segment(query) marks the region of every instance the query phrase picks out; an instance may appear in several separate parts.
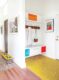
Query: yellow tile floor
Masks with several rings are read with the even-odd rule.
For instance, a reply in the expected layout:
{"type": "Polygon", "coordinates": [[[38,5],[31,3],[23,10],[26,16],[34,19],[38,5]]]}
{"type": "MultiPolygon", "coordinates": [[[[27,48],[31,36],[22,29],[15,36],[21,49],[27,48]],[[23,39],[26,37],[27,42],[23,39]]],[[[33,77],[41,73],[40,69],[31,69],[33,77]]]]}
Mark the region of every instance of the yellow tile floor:
{"type": "Polygon", "coordinates": [[[44,56],[38,55],[38,56],[27,58],[26,61],[27,68],[28,68],[38,76],[43,80],[59,80],[59,60],[50,59],[50,58],[44,56]]]}

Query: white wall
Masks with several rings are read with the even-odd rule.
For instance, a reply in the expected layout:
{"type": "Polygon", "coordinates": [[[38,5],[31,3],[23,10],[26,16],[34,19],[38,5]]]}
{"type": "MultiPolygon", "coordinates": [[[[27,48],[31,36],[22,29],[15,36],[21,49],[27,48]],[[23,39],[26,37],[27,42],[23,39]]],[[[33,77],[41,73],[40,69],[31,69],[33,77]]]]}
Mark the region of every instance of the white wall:
{"type": "MultiPolygon", "coordinates": [[[[24,68],[26,66],[25,63],[25,26],[24,28],[25,24],[25,11],[24,13],[25,9],[24,11],[25,6],[24,5],[25,1],[23,0],[8,0],[8,17],[9,21],[14,18],[17,17],[18,17],[18,33],[10,33],[9,31],[8,44],[8,53],[12,54],[14,58],[14,61],[22,68],[24,68]]],[[[10,32],[10,28],[9,26],[9,30],[10,32]]]]}
{"type": "MultiPolygon", "coordinates": [[[[53,19],[54,18],[55,19],[55,17],[57,14],[59,14],[59,0],[45,0],[45,1],[43,1],[43,24],[46,30],[46,19],[53,19]]],[[[46,56],[48,56],[48,57],[53,58],[55,59],[56,58],[56,47],[55,47],[55,31],[54,32],[52,32],[51,33],[49,32],[49,33],[45,32],[45,41],[44,41],[47,48],[46,56]]],[[[54,27],[56,27],[57,25],[54,24],[54,27]]],[[[55,28],[54,28],[55,29],[55,28]]]]}
{"type": "Polygon", "coordinates": [[[25,14],[26,12],[25,16],[26,20],[26,24],[32,25],[39,26],[42,28],[42,22],[41,24],[42,18],[42,1],[40,0],[34,0],[36,1],[32,0],[26,0],[25,3],[25,14]],[[29,21],[28,18],[28,13],[32,13],[36,15],[37,15],[37,21],[29,21]]]}
{"type": "Polygon", "coordinates": [[[45,14],[43,14],[47,17],[53,17],[57,14],[59,13],[59,0],[45,0],[44,7],[45,8],[44,11],[45,14]]]}
{"type": "MultiPolygon", "coordinates": [[[[8,0],[8,11],[6,5],[5,8],[0,10],[0,22],[1,22],[0,24],[3,23],[3,19],[4,21],[7,17],[9,20],[9,21],[17,16],[18,18],[19,23],[18,26],[18,33],[12,34],[9,32],[8,42],[9,40],[8,47],[8,52],[14,56],[14,60],[19,66],[24,67],[25,67],[25,57],[24,53],[26,52],[24,52],[25,46],[25,33],[24,35],[25,31],[24,32],[25,28],[24,30],[25,21],[24,23],[25,15],[26,12],[26,24],[30,24],[33,25],[33,24],[32,22],[28,22],[28,19],[27,14],[30,13],[34,13],[38,15],[38,22],[34,23],[34,25],[36,25],[43,26],[41,27],[43,32],[41,33],[45,33],[41,36],[44,36],[42,40],[44,40],[41,42],[46,42],[43,44],[47,46],[47,49],[46,56],[53,58],[55,58],[55,52],[54,54],[55,50],[55,34],[54,32],[48,33],[45,32],[46,25],[45,20],[48,19],[54,18],[56,14],[59,14],[59,0],[43,0],[45,1],[39,0],[34,0],[36,1],[32,0],[26,0],[25,3],[26,6],[24,7],[24,1],[25,0],[21,1],[23,0],[8,0]],[[25,8],[26,8],[25,11],[25,12],[24,14],[24,9],[25,8]],[[4,15],[3,13],[4,11],[4,15]]],[[[3,37],[4,36],[0,35],[0,50],[4,51],[4,42],[3,37]]]]}
{"type": "MultiPolygon", "coordinates": [[[[25,13],[27,14],[25,15],[26,16],[26,21],[25,21],[26,23],[25,23],[27,25],[39,26],[40,28],[39,32],[38,33],[39,34],[39,38],[38,38],[39,39],[39,42],[38,45],[42,45],[43,44],[43,37],[42,37],[42,0],[35,0],[35,1],[34,0],[27,0],[25,1],[25,13]],[[30,20],[28,20],[28,15],[30,13],[37,15],[37,21],[30,21],[30,20]]],[[[34,36],[35,32],[34,30],[32,30],[32,33],[30,32],[31,33],[30,35],[33,33],[34,36]]],[[[35,43],[32,41],[32,44],[35,45],[35,43]]],[[[31,42],[31,40],[29,40],[29,44],[31,42]]],[[[32,37],[33,38],[33,36],[32,37]]],[[[33,39],[32,39],[33,40],[33,39]]]]}
{"type": "MultiPolygon", "coordinates": [[[[24,1],[20,0],[16,1],[18,0],[8,0],[6,4],[0,8],[0,25],[2,25],[2,23],[4,28],[4,21],[4,20],[8,19],[9,22],[16,17],[18,17],[18,33],[10,33],[10,27],[8,24],[8,31],[9,29],[8,34],[8,53],[12,55],[13,55],[14,59],[14,60],[16,63],[17,64],[22,68],[26,67],[25,62],[25,26],[24,28],[25,22],[25,12],[24,7],[25,9],[24,5],[25,1],[23,0],[24,1]]],[[[5,50],[4,43],[4,30],[2,35],[1,33],[0,36],[0,50],[4,52],[5,51],[4,48],[5,50]]]]}
{"type": "MultiPolygon", "coordinates": [[[[39,30],[38,34],[39,38],[38,36],[39,43],[38,44],[39,45],[41,46],[32,47],[30,48],[31,52],[30,50],[30,56],[36,55],[41,53],[41,48],[40,48],[43,44],[43,35],[42,37],[43,33],[42,22],[42,0],[25,0],[25,10],[26,16],[25,14],[26,18],[26,23],[25,24],[27,25],[40,26],[40,30],[39,30]],[[38,17],[37,21],[32,21],[28,20],[28,13],[31,13],[37,15],[37,19],[38,17]]],[[[36,45],[38,43],[34,43],[33,41],[33,38],[35,34],[35,31],[33,30],[31,30],[30,33],[29,41],[27,41],[33,45],[36,45]],[[31,39],[31,35],[32,37],[32,42],[31,39]]]]}
{"type": "MultiPolygon", "coordinates": [[[[34,0],[36,1],[32,0],[26,0],[25,2],[25,6],[26,16],[27,18],[27,14],[31,12],[37,14],[38,14],[39,17],[42,15],[42,0],[34,0]]],[[[39,18],[39,19],[40,19],[41,18],[39,18]]]]}
{"type": "MultiPolygon", "coordinates": [[[[45,31],[44,27],[45,29],[46,27],[46,25],[45,20],[48,19],[54,18],[56,14],[59,14],[59,0],[54,1],[56,0],[43,0],[45,1],[39,0],[40,1],[36,0],[35,1],[31,0],[26,0],[25,3],[26,7],[25,5],[26,10],[25,8],[26,14],[26,24],[27,24],[31,25],[29,24],[33,25],[33,23],[32,22],[28,22],[28,19],[27,14],[30,13],[34,13],[38,15],[38,22],[34,23],[34,25],[44,26],[41,28],[45,31]],[[43,17],[43,21],[42,19],[43,17]]],[[[13,53],[13,54],[15,58],[15,62],[16,60],[18,63],[19,60],[17,58],[18,58],[19,54],[18,53],[22,51],[23,50],[21,48],[23,47],[20,48],[20,45],[19,46],[19,47],[18,46],[17,48],[18,44],[21,44],[19,41],[20,39],[19,38],[23,37],[19,34],[21,33],[22,29],[19,28],[20,33],[19,31],[19,33],[14,35],[13,33],[13,35],[9,34],[9,38],[12,38],[10,39],[9,40],[9,44],[10,42],[9,46],[9,53],[13,53]],[[11,48],[10,46],[11,44],[12,46],[11,48]],[[16,51],[17,51],[17,55],[16,55],[16,51]],[[22,50],[19,50],[19,48],[21,49],[22,50]],[[19,37],[18,38],[19,35],[21,36],[19,37]],[[16,59],[16,56],[18,56],[17,57],[16,59]],[[18,40],[18,43],[17,41],[18,40]],[[15,46],[16,45],[16,48],[15,46]]],[[[46,56],[53,58],[55,58],[55,33],[54,32],[48,33],[45,32],[44,36],[45,36],[45,42],[44,40],[45,43],[43,44],[47,46],[47,48],[46,56]]],[[[21,14],[24,15],[19,11],[21,10],[17,10],[19,8],[19,4],[18,1],[15,0],[15,4],[13,4],[12,3],[14,3],[14,0],[13,0],[9,2],[9,11],[8,10],[10,17],[9,15],[9,19],[14,17],[20,14],[21,16],[21,14]],[[17,7],[14,5],[18,4],[17,7]],[[15,7],[12,8],[13,5],[15,7]],[[15,13],[17,12],[17,14],[15,13]],[[15,11],[16,9],[16,12],[15,11]],[[11,4],[11,6],[10,5],[11,4]]],[[[19,19],[20,21],[20,16],[22,20],[22,18],[20,15],[19,19]]],[[[20,22],[22,23],[22,21],[20,22]]],[[[22,24],[20,25],[22,26],[22,24]]],[[[21,6],[21,3],[20,4],[21,6]]]]}
{"type": "Polygon", "coordinates": [[[0,8],[0,28],[2,25],[3,33],[1,34],[0,32],[0,50],[4,52],[5,51],[4,40],[4,20],[7,19],[7,2],[6,5],[1,7],[0,8]]]}
{"type": "MultiPolygon", "coordinates": [[[[0,50],[3,51],[4,51],[4,32],[2,35],[0,32],[0,50]]],[[[4,26],[3,21],[3,9],[0,9],[0,28],[2,24],[3,27],[4,26]]]]}

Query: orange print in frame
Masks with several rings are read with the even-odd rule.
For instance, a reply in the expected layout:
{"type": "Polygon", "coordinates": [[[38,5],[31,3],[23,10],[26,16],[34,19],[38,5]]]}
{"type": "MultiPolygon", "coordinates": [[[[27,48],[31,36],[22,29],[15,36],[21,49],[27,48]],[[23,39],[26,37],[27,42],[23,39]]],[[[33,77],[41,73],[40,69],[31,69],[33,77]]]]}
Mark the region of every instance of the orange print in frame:
{"type": "Polygon", "coordinates": [[[37,21],[37,15],[31,14],[29,12],[28,17],[28,19],[33,21],[37,21]]]}

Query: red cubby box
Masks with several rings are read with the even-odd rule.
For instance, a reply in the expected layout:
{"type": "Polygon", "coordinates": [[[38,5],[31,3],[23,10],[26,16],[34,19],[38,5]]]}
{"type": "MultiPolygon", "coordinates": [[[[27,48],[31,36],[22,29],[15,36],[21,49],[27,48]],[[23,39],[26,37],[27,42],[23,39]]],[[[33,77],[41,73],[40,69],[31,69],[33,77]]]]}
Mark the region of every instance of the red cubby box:
{"type": "Polygon", "coordinates": [[[46,52],[46,46],[42,46],[41,48],[41,52],[46,52]]]}

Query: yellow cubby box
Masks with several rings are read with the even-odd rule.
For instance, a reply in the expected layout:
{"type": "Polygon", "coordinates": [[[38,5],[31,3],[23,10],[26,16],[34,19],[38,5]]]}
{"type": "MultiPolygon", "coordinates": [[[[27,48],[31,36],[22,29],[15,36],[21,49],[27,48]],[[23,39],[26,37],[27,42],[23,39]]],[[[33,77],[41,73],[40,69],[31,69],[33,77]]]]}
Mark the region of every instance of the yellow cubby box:
{"type": "Polygon", "coordinates": [[[9,54],[1,54],[2,56],[5,60],[9,60],[13,59],[13,56],[9,54]]]}

